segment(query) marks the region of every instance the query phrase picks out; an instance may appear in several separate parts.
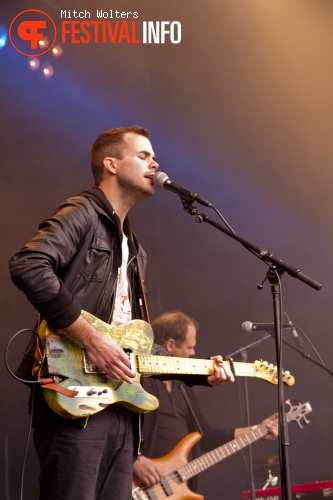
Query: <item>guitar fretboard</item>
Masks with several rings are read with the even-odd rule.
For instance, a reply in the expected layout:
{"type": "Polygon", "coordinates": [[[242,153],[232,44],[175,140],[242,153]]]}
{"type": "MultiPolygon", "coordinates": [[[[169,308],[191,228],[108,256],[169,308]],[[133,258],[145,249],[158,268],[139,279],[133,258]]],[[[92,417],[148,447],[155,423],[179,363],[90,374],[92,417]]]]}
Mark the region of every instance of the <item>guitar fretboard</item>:
{"type": "MultiPolygon", "coordinates": [[[[181,478],[182,481],[186,481],[203,471],[244,448],[258,440],[267,434],[268,430],[265,423],[254,428],[231,441],[197,458],[173,471],[170,475],[176,475],[181,478]]],[[[288,423],[293,420],[298,422],[299,426],[302,427],[299,420],[304,419],[305,424],[310,422],[304,417],[308,412],[312,411],[311,405],[308,403],[301,405],[292,407],[286,416],[286,420],[288,423]]]]}
{"type": "Polygon", "coordinates": [[[182,481],[186,481],[203,471],[219,462],[237,452],[261,438],[268,433],[267,427],[264,424],[254,429],[217,448],[182,466],[175,471],[181,477],[182,481]]]}
{"type": "MultiPolygon", "coordinates": [[[[202,375],[212,375],[214,372],[215,361],[211,360],[186,358],[168,356],[148,355],[136,355],[137,370],[141,373],[158,374],[179,374],[202,375]]],[[[236,376],[255,376],[255,368],[253,364],[249,363],[234,363],[233,364],[236,376]]],[[[230,364],[227,360],[223,362],[230,368],[230,364]]]]}

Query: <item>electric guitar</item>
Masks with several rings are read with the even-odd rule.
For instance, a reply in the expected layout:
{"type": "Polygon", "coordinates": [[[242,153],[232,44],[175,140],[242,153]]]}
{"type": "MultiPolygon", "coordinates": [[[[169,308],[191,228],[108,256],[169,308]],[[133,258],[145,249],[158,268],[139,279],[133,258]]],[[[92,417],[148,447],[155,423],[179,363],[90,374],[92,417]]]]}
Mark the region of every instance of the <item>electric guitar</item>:
{"type": "MultiPolygon", "coordinates": [[[[71,419],[86,417],[96,413],[115,403],[120,404],[136,412],[145,412],[157,409],[159,405],[158,399],[144,390],[140,383],[141,374],[169,374],[210,375],[214,373],[214,361],[210,360],[153,355],[149,354],[154,340],[153,331],[150,325],[142,320],[133,320],[117,327],[109,325],[89,313],[82,310],[82,314],[91,325],[103,335],[109,336],[119,344],[128,355],[131,365],[131,369],[135,375],[132,384],[113,379],[93,365],[87,356],[82,344],[61,330],[52,330],[44,319],[38,329],[43,357],[40,365],[39,378],[48,380],[42,386],[45,399],[50,408],[61,416],[71,419]]],[[[236,376],[257,377],[276,385],[278,381],[277,371],[274,366],[262,361],[256,361],[252,363],[241,363],[229,361],[223,361],[232,368],[236,376]]],[[[296,382],[289,372],[283,372],[283,382],[291,387],[296,382]]]]}
{"type": "MultiPolygon", "coordinates": [[[[202,438],[201,434],[197,432],[193,432],[185,437],[175,446],[171,452],[162,458],[153,459],[151,460],[157,464],[163,473],[161,481],[152,487],[140,486],[139,481],[134,477],[133,481],[132,500],[166,500],[168,497],[171,500],[204,500],[203,496],[190,490],[186,482],[191,478],[207,469],[258,440],[268,433],[267,427],[263,424],[255,427],[233,440],[189,462],[188,461],[188,455],[193,446],[202,438]]],[[[286,416],[288,422],[295,420],[301,429],[304,424],[310,423],[304,415],[312,411],[311,403],[300,404],[296,406],[292,406],[289,400],[285,402],[290,405],[290,409],[286,416]]]]}

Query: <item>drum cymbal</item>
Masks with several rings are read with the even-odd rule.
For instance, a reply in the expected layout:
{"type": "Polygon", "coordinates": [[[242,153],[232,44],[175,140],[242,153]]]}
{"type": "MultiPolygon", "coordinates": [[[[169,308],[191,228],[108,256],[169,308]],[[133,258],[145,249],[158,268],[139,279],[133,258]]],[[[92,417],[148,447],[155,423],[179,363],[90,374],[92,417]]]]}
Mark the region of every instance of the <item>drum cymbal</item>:
{"type": "MultiPolygon", "coordinates": [[[[272,476],[279,476],[280,472],[280,461],[278,456],[273,455],[271,456],[265,456],[253,459],[253,472],[255,476],[259,477],[263,477],[267,476],[270,469],[272,476]]],[[[289,468],[292,469],[294,465],[290,465],[289,468]]]]}
{"type": "Polygon", "coordinates": [[[253,462],[254,466],[259,465],[257,466],[266,465],[279,465],[280,463],[279,456],[275,455],[270,455],[272,456],[266,456],[255,458],[254,457],[253,462]]]}

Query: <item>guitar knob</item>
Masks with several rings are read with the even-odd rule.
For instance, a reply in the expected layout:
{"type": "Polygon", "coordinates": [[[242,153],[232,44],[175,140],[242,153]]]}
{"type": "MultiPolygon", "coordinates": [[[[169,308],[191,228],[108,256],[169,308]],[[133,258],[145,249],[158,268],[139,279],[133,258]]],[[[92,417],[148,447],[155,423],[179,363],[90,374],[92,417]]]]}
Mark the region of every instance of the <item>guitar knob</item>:
{"type": "Polygon", "coordinates": [[[96,389],[92,388],[88,391],[87,392],[87,396],[91,396],[96,394],[97,393],[96,389]]]}

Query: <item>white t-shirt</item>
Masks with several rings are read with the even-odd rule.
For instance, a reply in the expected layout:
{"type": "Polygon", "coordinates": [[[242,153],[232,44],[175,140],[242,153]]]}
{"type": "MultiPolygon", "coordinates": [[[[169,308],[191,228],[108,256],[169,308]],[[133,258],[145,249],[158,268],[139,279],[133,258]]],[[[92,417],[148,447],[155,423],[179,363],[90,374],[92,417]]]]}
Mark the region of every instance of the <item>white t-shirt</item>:
{"type": "Polygon", "coordinates": [[[128,242],[128,238],[123,234],[122,245],[122,263],[120,268],[118,268],[118,276],[117,281],[116,296],[114,308],[113,316],[111,324],[117,326],[121,324],[125,323],[131,320],[131,307],[129,297],[129,291],[127,275],[127,266],[129,254],[128,242]]]}

